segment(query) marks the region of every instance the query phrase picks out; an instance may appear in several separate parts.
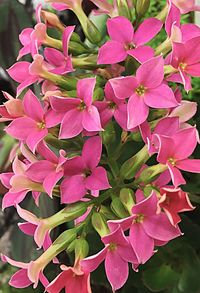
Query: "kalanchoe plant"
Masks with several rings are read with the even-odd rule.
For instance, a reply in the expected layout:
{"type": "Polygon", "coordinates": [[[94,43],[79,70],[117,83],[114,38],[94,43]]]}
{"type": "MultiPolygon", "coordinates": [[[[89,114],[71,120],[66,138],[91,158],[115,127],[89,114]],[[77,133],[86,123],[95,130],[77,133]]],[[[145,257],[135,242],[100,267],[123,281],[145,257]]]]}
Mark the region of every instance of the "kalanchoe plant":
{"type": "Polygon", "coordinates": [[[67,293],[81,292],[86,293],[91,292],[90,275],[104,260],[106,274],[113,291],[121,288],[127,281],[131,264],[135,274],[159,249],[173,239],[182,235],[179,225],[181,221],[180,213],[193,210],[189,195],[181,187],[188,183],[181,170],[200,174],[200,160],[191,157],[200,139],[195,126],[188,122],[196,113],[196,103],[182,100],[181,90],[191,91],[190,76],[200,77],[200,30],[193,24],[180,24],[181,15],[200,8],[191,1],[166,1],[166,5],[157,17],[144,18],[149,6],[149,1],[103,0],[90,0],[98,6],[94,14],[106,14],[108,19],[106,24],[108,35],[104,37],[83,11],[81,0],[46,0],[57,10],[72,9],[79,19],[86,37],[91,42],[83,43],[74,31],[74,26],[65,27],[52,12],[44,12],[40,5],[37,10],[37,23],[34,29],[28,27],[20,35],[20,40],[23,46],[19,53],[18,59],[27,54],[31,54],[32,62],[18,61],[8,70],[8,74],[19,83],[16,99],[4,92],[8,101],[0,108],[1,122],[6,122],[5,132],[18,141],[18,153],[15,157],[12,152],[12,171],[0,175],[1,182],[8,190],[2,200],[2,210],[14,206],[18,214],[26,222],[20,222],[19,227],[22,232],[33,237],[36,244],[42,252],[38,258],[27,263],[15,261],[2,254],[1,260],[21,269],[11,277],[10,285],[19,288],[24,288],[32,284],[35,289],[40,281],[47,292],[58,293],[64,288],[67,293]],[[41,219],[31,212],[21,207],[23,200],[32,194],[35,203],[40,210],[40,193],[44,193],[54,201],[57,196],[62,206],[56,213],[47,218],[41,219]],[[161,32],[166,35],[166,40],[157,47],[150,47],[149,42],[161,32]],[[93,244],[89,236],[92,232],[99,234],[99,249],[94,250],[93,244]],[[41,94],[37,96],[27,87],[37,82],[41,84],[41,94]],[[55,266],[59,263],[60,271],[54,270],[54,275],[49,278],[46,268],[51,263],[55,266]],[[66,230],[55,239],[52,230],[56,230],[61,224],[65,224],[66,230]],[[69,253],[71,263],[60,262],[60,252],[69,253]],[[61,39],[55,39],[49,35],[49,27],[57,32],[61,39]],[[140,149],[136,152],[133,145],[140,141],[140,149]],[[128,150],[130,142],[133,147],[131,154],[128,150]]]}

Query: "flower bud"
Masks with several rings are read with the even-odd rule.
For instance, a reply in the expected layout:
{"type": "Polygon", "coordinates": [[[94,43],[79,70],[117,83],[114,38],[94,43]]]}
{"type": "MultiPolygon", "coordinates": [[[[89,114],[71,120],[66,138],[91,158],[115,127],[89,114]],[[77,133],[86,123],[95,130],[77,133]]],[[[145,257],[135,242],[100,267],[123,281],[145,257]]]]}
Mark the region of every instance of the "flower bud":
{"type": "Polygon", "coordinates": [[[141,17],[141,16],[146,15],[144,14],[148,11],[150,4],[150,0],[137,0],[135,5],[136,9],[136,11],[137,15],[141,17]]]}
{"type": "Polygon", "coordinates": [[[130,214],[133,214],[131,213],[132,207],[133,207],[135,203],[133,198],[134,194],[134,193],[131,189],[127,188],[122,188],[120,192],[120,196],[119,196],[121,201],[123,205],[130,214]]]}
{"type": "Polygon", "coordinates": [[[79,238],[74,241],[75,249],[75,258],[78,259],[82,259],[86,257],[88,255],[89,251],[89,246],[87,241],[83,238],[79,238]]]}
{"type": "Polygon", "coordinates": [[[132,157],[125,162],[122,166],[120,170],[120,174],[121,178],[129,179],[133,178],[145,162],[149,159],[149,155],[147,146],[145,145],[141,150],[132,157]]]}
{"type": "Polygon", "coordinates": [[[131,11],[127,3],[127,0],[117,0],[118,15],[119,14],[121,16],[123,16],[129,19],[129,20],[133,20],[132,19],[131,11]]]}
{"type": "Polygon", "coordinates": [[[124,206],[121,201],[118,197],[117,197],[113,199],[111,204],[111,208],[114,213],[120,218],[125,218],[129,216],[129,214],[125,208],[124,207],[124,206]]]}
{"type": "Polygon", "coordinates": [[[110,233],[109,232],[109,231],[105,217],[100,213],[96,212],[94,212],[92,216],[92,225],[94,228],[102,238],[104,236],[110,233]]]}
{"type": "Polygon", "coordinates": [[[158,165],[151,166],[147,168],[146,168],[142,171],[140,175],[135,181],[136,184],[141,184],[139,183],[148,184],[156,179],[158,175],[165,171],[167,168],[167,166],[162,164],[156,164],[158,165]]]}
{"type": "Polygon", "coordinates": [[[41,16],[42,18],[48,26],[56,27],[57,28],[61,31],[63,32],[65,28],[63,24],[61,22],[56,14],[48,11],[42,10],[41,11],[41,16]]]}

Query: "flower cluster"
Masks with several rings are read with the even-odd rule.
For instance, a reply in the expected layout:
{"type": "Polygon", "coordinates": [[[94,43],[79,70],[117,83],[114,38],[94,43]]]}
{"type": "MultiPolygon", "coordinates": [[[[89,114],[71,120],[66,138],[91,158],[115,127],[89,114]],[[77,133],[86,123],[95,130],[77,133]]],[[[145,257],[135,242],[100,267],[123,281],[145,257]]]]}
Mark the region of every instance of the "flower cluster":
{"type": "Polygon", "coordinates": [[[38,258],[27,263],[15,261],[4,255],[1,256],[3,262],[7,262],[20,269],[11,277],[10,285],[19,288],[24,288],[32,284],[35,289],[40,281],[48,293],[59,293],[64,287],[68,293],[77,292],[91,292],[90,275],[104,260],[106,276],[114,291],[122,287],[128,279],[129,262],[135,272],[154,255],[159,247],[182,234],[178,225],[181,220],[179,213],[194,209],[187,193],[181,189],[181,185],[187,184],[181,171],[200,173],[200,160],[190,158],[200,140],[195,126],[187,123],[196,113],[196,103],[183,100],[181,91],[191,91],[191,76],[200,77],[200,29],[193,24],[180,24],[181,14],[200,9],[191,1],[168,0],[162,12],[156,16],[142,20],[148,8],[149,1],[123,1],[91,0],[97,7],[95,14],[106,14],[108,19],[106,24],[108,35],[103,36],[92,21],[83,13],[81,0],[48,1],[56,10],[71,9],[77,15],[89,44],[83,43],[74,31],[74,26],[65,27],[54,13],[45,11],[39,6],[36,12],[37,23],[34,28],[25,28],[20,35],[21,49],[16,63],[8,70],[8,74],[18,83],[16,99],[4,92],[7,101],[0,108],[1,122],[6,122],[5,132],[18,141],[17,152],[11,154],[12,172],[0,174],[1,183],[8,189],[2,200],[3,210],[13,205],[24,222],[19,224],[20,231],[33,237],[37,247],[43,251],[38,258]],[[49,217],[42,219],[20,206],[24,198],[32,196],[39,210],[41,192],[53,200],[56,195],[65,207],[49,217]],[[56,266],[60,265],[60,274],[49,281],[44,269],[52,262],[56,266]],[[93,243],[88,240],[88,233],[98,233],[104,248],[99,251],[94,251],[93,243]],[[60,225],[72,221],[74,224],[54,240],[51,231],[60,225]],[[74,264],[61,264],[58,255],[64,251],[73,255],[74,264]],[[165,31],[166,40],[155,48],[149,44],[161,31],[165,31]],[[41,94],[37,97],[28,87],[36,83],[41,84],[41,94]],[[53,38],[49,32],[48,27],[59,32],[60,39],[53,38]],[[27,54],[32,56],[33,62],[20,61],[27,54]],[[134,147],[130,155],[127,151],[127,145],[131,142],[134,147]],[[135,153],[134,144],[140,141],[140,150],[135,153]],[[97,253],[91,256],[91,251],[97,253]]]}

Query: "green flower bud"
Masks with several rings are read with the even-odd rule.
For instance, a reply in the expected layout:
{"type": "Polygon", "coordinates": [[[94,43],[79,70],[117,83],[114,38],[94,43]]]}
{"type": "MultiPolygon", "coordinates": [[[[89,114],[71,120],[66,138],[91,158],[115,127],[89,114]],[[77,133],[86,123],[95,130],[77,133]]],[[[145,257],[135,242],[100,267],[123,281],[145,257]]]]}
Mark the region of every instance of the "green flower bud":
{"type": "Polygon", "coordinates": [[[121,16],[123,16],[129,19],[129,20],[133,20],[132,19],[131,11],[127,3],[127,0],[117,0],[118,14],[121,16]]]}
{"type": "Polygon", "coordinates": [[[120,170],[120,174],[121,178],[128,179],[129,179],[133,178],[140,169],[145,162],[149,159],[149,155],[147,146],[145,145],[141,150],[132,157],[125,162],[122,166],[120,170]]]}
{"type": "Polygon", "coordinates": [[[77,239],[76,239],[74,244],[75,246],[75,258],[78,259],[82,259],[84,258],[88,255],[89,251],[89,246],[87,241],[83,238],[79,238],[77,239]]]}
{"type": "Polygon", "coordinates": [[[121,201],[123,205],[130,214],[131,214],[132,207],[135,205],[134,198],[134,193],[131,189],[127,188],[122,188],[120,192],[120,196],[119,196],[121,201]]]}
{"type": "Polygon", "coordinates": [[[146,15],[144,14],[148,11],[150,4],[150,0],[137,0],[135,6],[137,15],[141,17],[141,16],[146,15]]]}
{"type": "Polygon", "coordinates": [[[117,197],[113,199],[111,205],[111,210],[120,218],[125,218],[129,216],[130,216],[126,209],[125,210],[124,206],[121,201],[118,197],[117,197]]]}
{"type": "Polygon", "coordinates": [[[151,166],[143,170],[140,175],[135,181],[136,184],[145,183],[143,184],[148,184],[155,180],[159,174],[160,174],[166,170],[167,168],[167,166],[162,164],[156,164],[158,165],[151,166]]]}
{"type": "Polygon", "coordinates": [[[96,212],[94,212],[92,216],[92,225],[94,228],[102,238],[104,236],[110,233],[109,232],[109,231],[105,217],[100,213],[96,212]]]}

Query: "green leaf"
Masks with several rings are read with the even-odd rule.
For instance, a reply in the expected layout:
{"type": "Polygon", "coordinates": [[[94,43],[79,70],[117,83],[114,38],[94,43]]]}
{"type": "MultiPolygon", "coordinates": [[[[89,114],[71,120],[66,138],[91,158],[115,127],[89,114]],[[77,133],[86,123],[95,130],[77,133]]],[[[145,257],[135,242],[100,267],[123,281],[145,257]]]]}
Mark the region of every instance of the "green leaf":
{"type": "Polygon", "coordinates": [[[173,286],[175,282],[177,282],[179,275],[179,274],[172,269],[170,265],[164,264],[163,264],[159,267],[158,267],[146,270],[143,274],[143,279],[144,283],[151,291],[156,292],[160,292],[160,291],[168,288],[173,286]]]}

